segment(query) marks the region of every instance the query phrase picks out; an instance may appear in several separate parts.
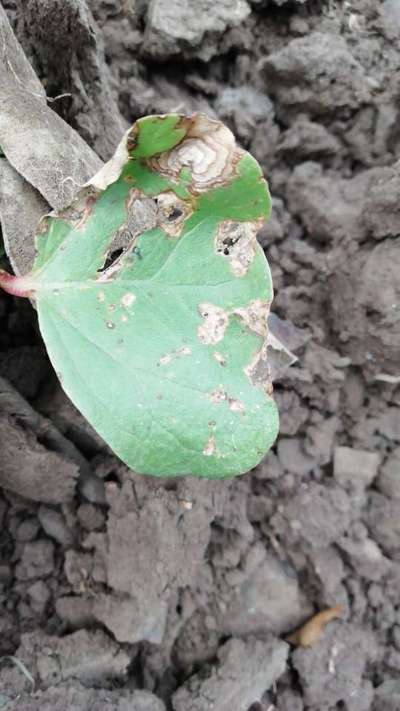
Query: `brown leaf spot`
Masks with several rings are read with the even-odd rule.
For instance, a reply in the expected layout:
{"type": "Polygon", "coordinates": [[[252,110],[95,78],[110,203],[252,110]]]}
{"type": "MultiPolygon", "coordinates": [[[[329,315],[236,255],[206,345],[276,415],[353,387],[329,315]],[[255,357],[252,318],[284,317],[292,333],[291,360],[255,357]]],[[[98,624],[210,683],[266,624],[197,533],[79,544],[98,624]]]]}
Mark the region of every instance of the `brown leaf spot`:
{"type": "Polygon", "coordinates": [[[208,117],[203,114],[196,114],[190,118],[182,117],[181,122],[182,127],[187,131],[186,136],[171,151],[167,151],[151,158],[148,162],[150,169],[179,183],[181,168],[189,168],[191,176],[190,190],[195,194],[207,191],[214,187],[226,184],[235,176],[237,163],[244,154],[244,151],[236,146],[234,137],[230,130],[219,121],[208,117]]]}
{"type": "Polygon", "coordinates": [[[180,236],[183,229],[185,221],[193,212],[192,206],[188,203],[178,198],[173,191],[170,191],[159,194],[156,199],[157,205],[157,223],[167,235],[174,238],[180,236]]]}

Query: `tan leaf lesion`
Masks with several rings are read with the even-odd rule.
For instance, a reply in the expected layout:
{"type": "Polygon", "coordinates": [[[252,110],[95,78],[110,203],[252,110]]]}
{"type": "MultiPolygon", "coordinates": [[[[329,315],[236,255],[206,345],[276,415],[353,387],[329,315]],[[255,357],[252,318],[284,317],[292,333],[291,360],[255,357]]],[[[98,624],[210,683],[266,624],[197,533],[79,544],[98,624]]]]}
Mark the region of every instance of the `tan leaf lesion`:
{"type": "Polygon", "coordinates": [[[157,225],[170,237],[175,238],[180,236],[184,228],[185,221],[193,214],[193,208],[189,201],[185,201],[177,197],[173,191],[167,191],[158,195],[156,199],[157,209],[157,225]]]}
{"type": "Polygon", "coordinates": [[[94,207],[100,193],[92,186],[86,186],[78,195],[71,204],[60,212],[58,216],[68,222],[74,230],[81,231],[85,228],[93,212],[94,207]]]}
{"type": "Polygon", "coordinates": [[[266,339],[268,334],[268,318],[271,302],[258,299],[251,301],[247,307],[241,307],[234,309],[232,313],[240,317],[248,328],[252,331],[266,339]]]}
{"type": "Polygon", "coordinates": [[[208,439],[203,450],[204,457],[205,456],[211,456],[215,453],[216,449],[216,443],[215,438],[212,434],[208,439]]]}
{"type": "Polygon", "coordinates": [[[219,404],[223,402],[227,402],[230,410],[244,415],[246,409],[244,403],[239,400],[235,398],[230,396],[223,388],[217,388],[208,394],[208,398],[212,404],[219,404]]]}
{"type": "Polygon", "coordinates": [[[255,387],[261,387],[268,395],[272,395],[273,389],[271,371],[267,353],[267,345],[265,342],[262,347],[256,352],[248,365],[243,369],[255,387]]]}
{"type": "Polygon", "coordinates": [[[220,223],[215,238],[215,249],[218,255],[226,258],[229,262],[232,273],[239,278],[246,275],[258,249],[257,234],[258,230],[263,221],[236,222],[231,220],[225,220],[220,223]]]}
{"type": "Polygon", "coordinates": [[[206,345],[215,345],[224,338],[225,332],[229,322],[229,314],[222,308],[210,303],[201,303],[198,307],[199,313],[203,320],[203,321],[198,328],[198,337],[200,342],[206,345]]]}
{"type": "MultiPolygon", "coordinates": [[[[249,364],[244,368],[244,372],[255,386],[263,388],[268,395],[272,394],[272,383],[271,370],[268,358],[268,318],[271,302],[259,299],[255,299],[245,307],[238,307],[228,311],[210,303],[199,304],[198,309],[203,321],[198,327],[198,337],[200,342],[205,345],[214,345],[223,340],[232,315],[238,317],[248,329],[262,338],[262,345],[253,356],[249,364]]],[[[221,362],[219,358],[216,359],[221,362]]]]}
{"type": "Polygon", "coordinates": [[[235,309],[234,313],[242,319],[247,328],[263,338],[262,345],[253,356],[250,362],[245,368],[245,372],[255,386],[260,387],[269,395],[272,395],[273,390],[271,369],[268,356],[268,319],[271,302],[258,299],[251,302],[247,307],[235,309]]]}
{"type": "Polygon", "coordinates": [[[190,117],[181,116],[181,126],[186,129],[186,134],[179,144],[170,150],[148,159],[147,163],[150,169],[175,182],[179,182],[182,169],[189,168],[191,175],[189,189],[195,194],[209,191],[211,189],[228,183],[237,175],[237,164],[245,152],[237,146],[232,132],[218,120],[212,119],[203,114],[195,114],[190,117]]]}
{"type": "Polygon", "coordinates": [[[162,356],[157,363],[158,366],[162,366],[167,365],[177,359],[183,358],[183,357],[192,355],[192,350],[187,346],[183,346],[175,350],[162,356]]]}
{"type": "Polygon", "coordinates": [[[104,254],[102,267],[97,271],[101,272],[97,280],[102,282],[112,280],[115,276],[124,266],[126,254],[130,252],[134,247],[140,235],[149,230],[157,226],[157,217],[158,211],[157,202],[137,188],[131,188],[125,200],[126,214],[125,220],[115,232],[110,241],[104,254]]]}

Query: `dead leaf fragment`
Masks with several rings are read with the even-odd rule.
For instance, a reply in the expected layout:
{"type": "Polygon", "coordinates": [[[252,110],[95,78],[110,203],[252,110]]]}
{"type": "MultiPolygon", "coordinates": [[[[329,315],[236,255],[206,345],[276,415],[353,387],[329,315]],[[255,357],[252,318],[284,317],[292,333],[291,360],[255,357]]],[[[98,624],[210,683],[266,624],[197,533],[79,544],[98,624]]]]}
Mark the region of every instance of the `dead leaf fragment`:
{"type": "Polygon", "coordinates": [[[318,642],[321,637],[328,622],[333,619],[341,617],[344,607],[339,605],[322,611],[314,616],[301,627],[286,638],[286,641],[296,646],[309,647],[318,642]]]}

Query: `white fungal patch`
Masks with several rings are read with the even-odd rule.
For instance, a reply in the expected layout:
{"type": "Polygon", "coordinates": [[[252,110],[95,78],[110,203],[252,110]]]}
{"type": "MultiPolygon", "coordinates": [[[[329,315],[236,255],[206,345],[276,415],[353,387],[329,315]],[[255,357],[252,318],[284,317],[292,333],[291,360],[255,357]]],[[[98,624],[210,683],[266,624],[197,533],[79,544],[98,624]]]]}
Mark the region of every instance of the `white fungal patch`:
{"type": "Polygon", "coordinates": [[[115,323],[111,321],[106,321],[106,326],[111,330],[115,328],[115,323]]]}
{"type": "Polygon", "coordinates": [[[217,253],[229,260],[231,270],[235,276],[241,277],[246,274],[254,258],[257,248],[257,241],[256,237],[258,228],[263,223],[251,222],[236,222],[231,220],[227,220],[220,223],[217,232],[215,240],[215,245],[217,253]]]}
{"type": "Polygon", "coordinates": [[[100,302],[104,302],[105,300],[105,295],[103,291],[100,291],[97,296],[98,301],[100,302]]]}
{"type": "Polygon", "coordinates": [[[230,181],[235,174],[237,161],[244,155],[244,151],[236,146],[234,137],[230,130],[220,122],[202,114],[198,114],[190,119],[184,119],[187,129],[186,137],[173,149],[149,160],[150,168],[178,182],[182,168],[189,168],[191,175],[191,187],[194,192],[207,192],[210,188],[225,184],[230,181]]]}
{"type": "Polygon", "coordinates": [[[136,299],[136,295],[130,292],[126,292],[121,299],[121,305],[126,308],[128,308],[133,304],[136,299]]]}
{"type": "Polygon", "coordinates": [[[208,440],[203,450],[203,454],[206,456],[212,456],[215,452],[216,447],[215,436],[211,435],[208,440]]]}
{"type": "Polygon", "coordinates": [[[198,305],[198,308],[200,315],[203,319],[203,323],[198,328],[198,337],[201,343],[208,345],[214,345],[223,339],[227,327],[229,323],[229,316],[222,308],[209,303],[203,303],[198,305]]]}

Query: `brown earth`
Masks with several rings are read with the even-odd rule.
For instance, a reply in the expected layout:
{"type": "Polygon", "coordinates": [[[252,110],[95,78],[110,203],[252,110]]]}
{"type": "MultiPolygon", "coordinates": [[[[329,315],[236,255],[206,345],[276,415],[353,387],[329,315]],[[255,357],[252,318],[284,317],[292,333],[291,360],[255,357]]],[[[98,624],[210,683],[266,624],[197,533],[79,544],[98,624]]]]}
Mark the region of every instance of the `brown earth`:
{"type": "Polygon", "coordinates": [[[296,325],[291,336],[299,361],[274,387],[281,415],[281,431],[276,447],[255,470],[232,481],[158,480],[142,477],[122,466],[64,396],[47,359],[30,303],[0,294],[0,469],[1,493],[0,606],[0,709],[23,711],[394,711],[400,709],[400,238],[400,137],[398,114],[400,91],[400,4],[395,0],[185,0],[2,0],[13,28],[50,97],[69,93],[51,104],[104,160],[111,156],[125,126],[147,113],[200,110],[223,119],[261,163],[274,196],[274,214],[260,236],[272,268],[276,291],[274,313],[296,325]],[[290,647],[283,639],[318,610],[343,604],[343,617],[330,623],[313,647],[290,647]]]}

